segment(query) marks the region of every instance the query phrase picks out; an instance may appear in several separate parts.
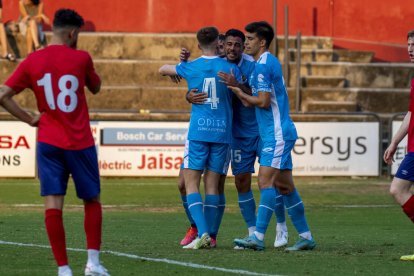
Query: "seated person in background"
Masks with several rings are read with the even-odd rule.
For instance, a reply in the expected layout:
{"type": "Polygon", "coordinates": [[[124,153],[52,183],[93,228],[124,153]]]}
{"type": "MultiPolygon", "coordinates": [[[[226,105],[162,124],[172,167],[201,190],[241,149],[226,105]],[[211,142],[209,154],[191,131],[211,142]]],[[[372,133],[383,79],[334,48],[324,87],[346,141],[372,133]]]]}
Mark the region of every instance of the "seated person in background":
{"type": "Polygon", "coordinates": [[[16,60],[14,55],[10,53],[8,53],[8,46],[5,29],[2,18],[2,1],[0,0],[0,36],[1,54],[1,59],[6,59],[11,61],[15,61],[16,60]]]}
{"type": "Polygon", "coordinates": [[[43,12],[43,0],[19,0],[20,21],[19,26],[21,34],[26,36],[27,50],[28,54],[42,47],[42,45],[46,45],[46,40],[45,36],[43,32],[43,28],[42,23],[49,24],[50,20],[43,12]]]}

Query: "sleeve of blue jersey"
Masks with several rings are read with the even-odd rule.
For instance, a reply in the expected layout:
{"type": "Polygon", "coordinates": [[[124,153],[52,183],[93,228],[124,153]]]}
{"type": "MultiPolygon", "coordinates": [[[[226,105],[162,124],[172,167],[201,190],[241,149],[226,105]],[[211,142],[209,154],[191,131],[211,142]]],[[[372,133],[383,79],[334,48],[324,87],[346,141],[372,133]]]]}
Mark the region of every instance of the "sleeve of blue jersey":
{"type": "Polygon", "coordinates": [[[185,74],[186,70],[187,62],[182,62],[176,65],[176,70],[177,74],[185,79],[186,79],[186,72],[185,74]]]}
{"type": "Polygon", "coordinates": [[[271,77],[269,71],[268,71],[266,66],[262,64],[256,64],[256,77],[257,79],[255,80],[257,84],[257,91],[260,92],[272,92],[272,86],[271,77]]]}

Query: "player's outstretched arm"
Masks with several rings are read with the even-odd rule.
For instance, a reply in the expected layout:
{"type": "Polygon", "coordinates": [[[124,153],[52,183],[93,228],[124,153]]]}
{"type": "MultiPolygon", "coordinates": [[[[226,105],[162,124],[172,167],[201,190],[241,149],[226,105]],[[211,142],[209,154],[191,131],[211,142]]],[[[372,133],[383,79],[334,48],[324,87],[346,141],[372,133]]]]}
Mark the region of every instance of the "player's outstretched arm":
{"type": "Polygon", "coordinates": [[[175,65],[171,65],[165,64],[167,65],[164,65],[159,69],[159,73],[164,76],[173,76],[177,75],[176,67],[175,65]]]}
{"type": "Polygon", "coordinates": [[[14,90],[7,86],[2,86],[4,87],[0,87],[0,105],[5,109],[11,114],[20,120],[32,126],[37,126],[40,116],[33,116],[29,114],[29,113],[25,111],[13,100],[13,96],[16,94],[14,90]]]}
{"type": "Polygon", "coordinates": [[[409,111],[408,111],[400,127],[397,132],[392,139],[389,146],[388,147],[384,153],[383,160],[388,164],[392,164],[393,160],[394,162],[393,157],[397,149],[398,145],[408,132],[409,125],[411,116],[411,112],[409,111]]]}

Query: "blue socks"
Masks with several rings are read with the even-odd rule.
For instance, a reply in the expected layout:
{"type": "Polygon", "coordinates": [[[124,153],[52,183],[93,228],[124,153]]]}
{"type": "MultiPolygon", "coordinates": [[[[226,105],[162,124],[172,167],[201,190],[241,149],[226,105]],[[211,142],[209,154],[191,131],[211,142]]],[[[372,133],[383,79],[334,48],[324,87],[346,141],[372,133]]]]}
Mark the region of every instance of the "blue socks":
{"type": "Polygon", "coordinates": [[[299,235],[306,232],[309,232],[309,228],[305,217],[304,206],[300,197],[296,189],[293,192],[283,196],[284,201],[286,209],[287,209],[289,217],[290,217],[293,224],[297,231],[298,231],[299,235]]]}
{"type": "Polygon", "coordinates": [[[204,209],[204,214],[205,218],[208,228],[208,232],[209,234],[213,233],[214,224],[216,223],[217,215],[218,211],[219,197],[220,196],[211,194],[206,194],[205,196],[204,209]]]}
{"type": "Polygon", "coordinates": [[[252,191],[250,190],[249,192],[245,193],[239,193],[238,196],[238,201],[241,213],[246,223],[248,228],[256,225],[256,205],[254,197],[252,191]]]}
{"type": "Polygon", "coordinates": [[[277,223],[285,223],[286,219],[285,214],[285,209],[284,204],[283,195],[279,193],[280,192],[276,189],[275,188],[276,195],[275,200],[276,198],[275,211],[275,212],[277,223]]]}
{"type": "Polygon", "coordinates": [[[187,198],[188,208],[191,215],[196,224],[198,231],[198,236],[200,237],[205,233],[209,233],[205,217],[203,211],[203,205],[202,198],[200,193],[193,193],[188,195],[187,194],[187,198]]]}
{"type": "Polygon", "coordinates": [[[256,228],[256,232],[257,232],[264,235],[267,229],[270,220],[273,214],[275,205],[276,203],[276,199],[275,201],[276,195],[275,188],[271,187],[272,188],[268,188],[262,189],[260,191],[261,195],[257,218],[256,228]]]}
{"type": "MultiPolygon", "coordinates": [[[[226,205],[226,199],[224,193],[218,195],[219,199],[218,202],[218,206],[216,218],[212,226],[211,233],[210,231],[210,235],[212,238],[216,238],[220,227],[226,205]]],[[[207,222],[208,224],[208,219],[207,222]]]]}
{"type": "Polygon", "coordinates": [[[195,223],[190,213],[188,208],[187,197],[182,195],[181,195],[182,204],[184,208],[186,214],[189,221],[192,226],[195,226],[195,223]]]}

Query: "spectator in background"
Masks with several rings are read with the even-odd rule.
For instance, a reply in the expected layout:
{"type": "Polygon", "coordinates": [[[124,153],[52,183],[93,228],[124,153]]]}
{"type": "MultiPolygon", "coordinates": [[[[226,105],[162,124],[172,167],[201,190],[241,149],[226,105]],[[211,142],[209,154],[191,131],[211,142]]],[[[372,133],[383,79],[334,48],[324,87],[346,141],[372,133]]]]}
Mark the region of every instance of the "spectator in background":
{"type": "Polygon", "coordinates": [[[8,45],[7,41],[5,28],[3,23],[2,14],[2,0],[0,0],[0,37],[1,53],[1,57],[2,59],[6,59],[11,61],[15,61],[16,60],[14,55],[10,53],[8,53],[8,45]]]}
{"type": "Polygon", "coordinates": [[[22,35],[26,36],[27,50],[28,54],[46,45],[46,40],[42,24],[43,23],[49,24],[50,20],[43,12],[43,8],[44,8],[42,0],[20,0],[19,3],[20,17],[20,21],[19,25],[22,35]]]}

